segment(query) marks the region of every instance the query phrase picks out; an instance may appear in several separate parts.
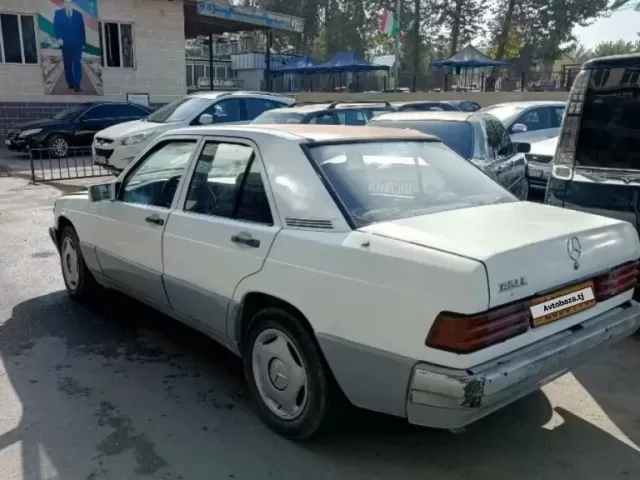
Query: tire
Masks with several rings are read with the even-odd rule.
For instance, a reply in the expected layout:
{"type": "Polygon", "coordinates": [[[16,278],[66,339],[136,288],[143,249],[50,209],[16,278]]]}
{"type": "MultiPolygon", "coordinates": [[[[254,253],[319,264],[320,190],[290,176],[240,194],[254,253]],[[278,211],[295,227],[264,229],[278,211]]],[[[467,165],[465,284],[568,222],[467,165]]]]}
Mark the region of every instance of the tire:
{"type": "Polygon", "coordinates": [[[315,438],[335,427],[345,410],[347,402],[326,364],[312,334],[306,330],[298,318],[285,310],[271,307],[258,312],[251,321],[251,327],[246,338],[244,353],[244,366],[249,388],[255,400],[260,417],[272,430],[289,439],[301,441],[315,438]],[[280,399],[286,400],[278,405],[280,399]]]}
{"type": "Polygon", "coordinates": [[[64,135],[54,134],[47,138],[47,147],[52,156],[56,158],[64,158],[68,156],[69,152],[69,144],[68,140],[64,135]]]}
{"type": "Polygon", "coordinates": [[[61,267],[63,278],[67,292],[72,299],[84,302],[92,300],[99,287],[93,276],[87,267],[81,252],[79,239],[74,228],[70,226],[65,226],[62,231],[59,239],[61,267]]]}

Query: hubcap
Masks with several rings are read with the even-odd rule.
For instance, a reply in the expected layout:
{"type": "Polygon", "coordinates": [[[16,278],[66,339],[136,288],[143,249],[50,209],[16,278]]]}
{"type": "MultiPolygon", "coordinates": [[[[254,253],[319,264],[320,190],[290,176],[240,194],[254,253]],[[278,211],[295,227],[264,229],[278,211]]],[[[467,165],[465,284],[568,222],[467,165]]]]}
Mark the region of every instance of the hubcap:
{"type": "Polygon", "coordinates": [[[68,145],[66,141],[62,138],[58,138],[56,139],[55,139],[52,145],[52,149],[57,156],[62,156],[66,155],[68,149],[68,145]]]}
{"type": "Polygon", "coordinates": [[[66,237],[63,241],[61,252],[61,259],[63,274],[68,287],[73,290],[77,289],[79,280],[78,255],[74,245],[70,238],[66,237]]]}
{"type": "Polygon", "coordinates": [[[296,346],[289,336],[280,330],[276,329],[268,329],[260,333],[253,346],[252,357],[252,369],[257,388],[261,398],[270,411],[280,418],[287,420],[292,420],[300,416],[306,406],[308,399],[308,375],[300,353],[296,346]]]}

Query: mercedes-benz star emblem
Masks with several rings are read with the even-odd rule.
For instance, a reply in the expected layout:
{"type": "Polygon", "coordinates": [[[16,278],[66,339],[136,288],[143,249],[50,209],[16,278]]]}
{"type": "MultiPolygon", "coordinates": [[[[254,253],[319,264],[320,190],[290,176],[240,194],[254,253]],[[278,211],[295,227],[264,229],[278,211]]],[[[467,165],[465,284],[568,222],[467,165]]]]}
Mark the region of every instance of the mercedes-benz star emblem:
{"type": "Polygon", "coordinates": [[[581,255],[581,244],[579,240],[576,236],[573,236],[568,239],[567,244],[567,251],[569,256],[574,262],[574,268],[577,270],[579,267],[579,263],[578,261],[581,255]]]}

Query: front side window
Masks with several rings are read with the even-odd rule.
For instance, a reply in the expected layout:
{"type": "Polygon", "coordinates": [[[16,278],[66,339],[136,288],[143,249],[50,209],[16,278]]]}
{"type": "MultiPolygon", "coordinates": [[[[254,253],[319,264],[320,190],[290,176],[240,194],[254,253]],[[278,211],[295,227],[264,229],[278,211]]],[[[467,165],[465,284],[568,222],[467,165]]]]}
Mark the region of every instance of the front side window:
{"type": "Polygon", "coordinates": [[[189,212],[268,224],[273,222],[259,164],[252,148],[247,145],[212,141],[206,143],[199,157],[188,191],[184,209],[189,212]]]}
{"type": "Polygon", "coordinates": [[[122,202],[170,208],[179,183],[196,148],[197,140],[171,140],[160,145],[146,156],[130,176],[125,180],[120,198],[122,202]]]}
{"type": "Polygon", "coordinates": [[[238,122],[243,120],[241,101],[239,98],[229,98],[231,99],[220,100],[210,107],[203,113],[212,114],[214,123],[221,123],[238,122]]]}
{"type": "Polygon", "coordinates": [[[485,121],[488,125],[487,128],[489,128],[495,133],[495,137],[498,139],[498,143],[496,153],[497,156],[506,156],[511,155],[515,153],[515,147],[511,140],[510,136],[506,130],[501,122],[496,119],[490,118],[485,121]]]}
{"type": "Polygon", "coordinates": [[[247,113],[247,119],[251,120],[257,117],[264,112],[281,106],[275,102],[266,99],[252,98],[247,98],[244,100],[247,113]]]}
{"type": "Polygon", "coordinates": [[[361,227],[374,223],[481,205],[518,201],[514,197],[472,164],[457,155],[440,142],[428,141],[379,141],[381,142],[328,144],[309,147],[310,156],[348,213],[356,227],[361,227]]]}
{"type": "Polygon", "coordinates": [[[534,131],[551,128],[549,109],[545,108],[537,108],[524,113],[515,122],[515,124],[522,124],[526,126],[528,131],[534,131]]]}
{"type": "Polygon", "coordinates": [[[32,15],[4,14],[0,14],[0,63],[38,64],[38,57],[36,41],[34,17],[32,15]]]}

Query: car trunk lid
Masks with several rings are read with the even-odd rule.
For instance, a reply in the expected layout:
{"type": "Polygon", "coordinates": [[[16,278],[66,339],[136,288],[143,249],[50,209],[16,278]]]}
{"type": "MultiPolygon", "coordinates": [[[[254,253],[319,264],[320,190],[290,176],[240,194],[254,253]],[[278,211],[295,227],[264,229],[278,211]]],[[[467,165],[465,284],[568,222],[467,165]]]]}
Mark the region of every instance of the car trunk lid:
{"type": "Polygon", "coordinates": [[[521,299],[541,295],[590,279],[611,268],[636,259],[639,255],[637,233],[632,225],[614,219],[528,202],[514,202],[460,209],[370,225],[361,229],[372,234],[393,238],[473,259],[484,263],[487,272],[489,295],[489,309],[521,299]]]}

